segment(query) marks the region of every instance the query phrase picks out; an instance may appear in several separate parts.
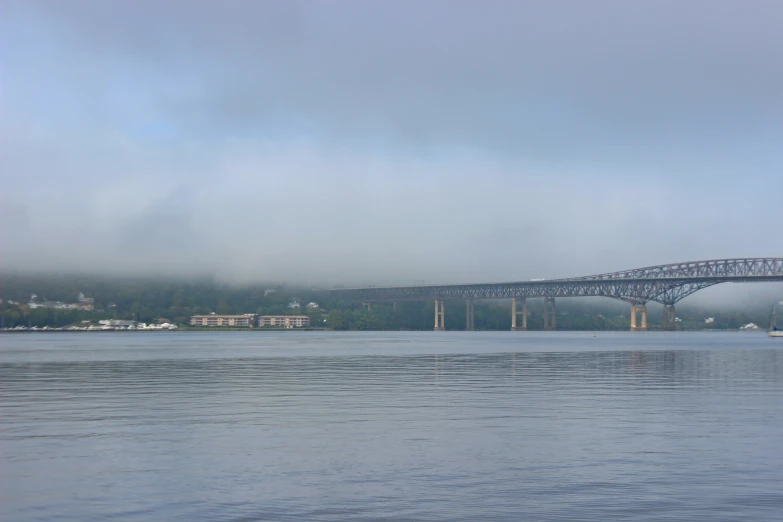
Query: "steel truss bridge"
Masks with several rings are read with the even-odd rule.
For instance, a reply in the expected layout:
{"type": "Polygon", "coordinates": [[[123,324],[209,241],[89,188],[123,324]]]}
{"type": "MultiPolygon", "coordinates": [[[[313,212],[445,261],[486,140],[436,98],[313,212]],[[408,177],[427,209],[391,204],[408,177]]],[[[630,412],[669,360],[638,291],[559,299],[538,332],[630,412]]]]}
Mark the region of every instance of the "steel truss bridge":
{"type": "Polygon", "coordinates": [[[436,329],[443,329],[443,325],[437,322],[439,302],[441,307],[441,321],[443,300],[465,300],[469,302],[468,321],[471,320],[471,301],[478,299],[514,299],[514,309],[512,318],[516,324],[516,300],[523,300],[524,323],[526,319],[525,299],[530,298],[544,298],[552,304],[552,318],[554,322],[554,297],[608,297],[628,302],[633,306],[632,329],[646,329],[646,303],[657,302],[665,305],[664,316],[665,326],[673,327],[674,317],[674,306],[677,302],[699,290],[721,283],[774,282],[783,282],[783,258],[738,258],[684,262],[574,278],[519,282],[360,288],[333,290],[332,294],[340,298],[368,303],[386,301],[436,300],[436,329]],[[641,312],[643,326],[635,327],[636,312],[641,312]],[[667,325],[667,318],[673,324],[667,325]]]}

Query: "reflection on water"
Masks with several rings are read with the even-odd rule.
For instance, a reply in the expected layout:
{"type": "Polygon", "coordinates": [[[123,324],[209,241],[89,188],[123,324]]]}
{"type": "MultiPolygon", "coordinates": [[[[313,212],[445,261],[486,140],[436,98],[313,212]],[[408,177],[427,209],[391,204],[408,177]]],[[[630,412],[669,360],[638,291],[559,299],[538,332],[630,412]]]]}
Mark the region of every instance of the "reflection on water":
{"type": "Polygon", "coordinates": [[[596,340],[580,335],[543,334],[525,335],[404,333],[360,335],[310,334],[280,336],[207,334],[4,336],[0,369],[1,520],[461,520],[632,519],[775,520],[783,509],[783,352],[761,336],[673,335],[610,335],[596,340]]]}

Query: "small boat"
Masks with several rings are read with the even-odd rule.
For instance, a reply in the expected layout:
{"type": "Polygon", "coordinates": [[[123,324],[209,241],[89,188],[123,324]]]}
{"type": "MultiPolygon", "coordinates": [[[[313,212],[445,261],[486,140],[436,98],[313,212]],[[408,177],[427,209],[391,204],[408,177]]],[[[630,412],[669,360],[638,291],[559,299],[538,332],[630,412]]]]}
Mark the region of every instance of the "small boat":
{"type": "Polygon", "coordinates": [[[777,328],[776,323],[776,319],[775,304],[773,303],[771,312],[770,317],[770,323],[768,331],[768,337],[778,337],[783,338],[783,330],[777,328]]]}

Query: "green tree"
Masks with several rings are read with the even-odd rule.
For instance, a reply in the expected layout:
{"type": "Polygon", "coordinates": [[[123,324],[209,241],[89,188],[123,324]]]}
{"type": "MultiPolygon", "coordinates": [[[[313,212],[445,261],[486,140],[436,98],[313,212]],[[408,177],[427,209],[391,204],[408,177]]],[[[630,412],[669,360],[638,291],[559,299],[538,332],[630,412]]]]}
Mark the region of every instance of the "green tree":
{"type": "Polygon", "coordinates": [[[327,315],[326,320],[326,327],[335,330],[343,330],[346,326],[344,320],[343,315],[341,311],[336,309],[332,309],[327,315]]]}

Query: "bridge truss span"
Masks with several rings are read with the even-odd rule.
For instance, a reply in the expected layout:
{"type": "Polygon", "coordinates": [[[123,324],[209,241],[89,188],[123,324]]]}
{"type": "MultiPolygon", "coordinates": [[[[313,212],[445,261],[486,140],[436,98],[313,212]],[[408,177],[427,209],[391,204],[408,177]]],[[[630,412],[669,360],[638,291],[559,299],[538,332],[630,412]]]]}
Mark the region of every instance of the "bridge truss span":
{"type": "Polygon", "coordinates": [[[574,280],[606,280],[629,279],[670,278],[678,277],[683,278],[727,278],[748,277],[755,278],[767,276],[778,276],[783,274],[783,258],[736,258],[685,262],[654,266],[570,279],[574,280]]]}
{"type": "Polygon", "coordinates": [[[740,258],[679,263],[576,278],[521,282],[364,288],[333,290],[334,294],[344,299],[364,301],[455,300],[576,297],[608,297],[625,301],[635,305],[643,305],[651,301],[671,305],[699,290],[720,283],[737,282],[783,281],[783,258],[740,258]]]}

